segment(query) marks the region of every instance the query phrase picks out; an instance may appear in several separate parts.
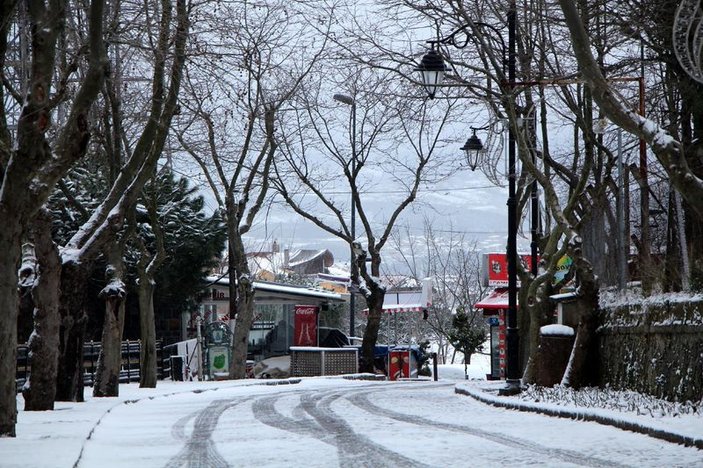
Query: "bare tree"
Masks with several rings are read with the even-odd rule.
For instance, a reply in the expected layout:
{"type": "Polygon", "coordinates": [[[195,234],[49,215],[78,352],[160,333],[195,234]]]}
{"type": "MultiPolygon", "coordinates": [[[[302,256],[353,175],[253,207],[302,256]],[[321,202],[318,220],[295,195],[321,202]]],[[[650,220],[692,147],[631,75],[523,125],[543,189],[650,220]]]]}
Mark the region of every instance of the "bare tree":
{"type": "Polygon", "coordinates": [[[267,199],[271,166],[279,146],[277,126],[287,125],[282,113],[288,112],[301,85],[325,50],[325,40],[315,42],[307,20],[313,15],[315,4],[293,3],[280,1],[251,6],[246,3],[228,5],[201,23],[202,35],[198,37],[197,47],[206,52],[195,61],[199,66],[190,69],[186,96],[183,101],[185,112],[179,122],[178,138],[181,145],[199,166],[226,222],[228,237],[228,261],[230,320],[235,321],[230,368],[230,378],[245,378],[249,330],[254,320],[253,286],[242,236],[248,232],[267,199]],[[235,22],[243,26],[234,33],[230,26],[235,22]]]}
{"type": "Polygon", "coordinates": [[[164,233],[159,221],[155,197],[146,200],[149,224],[154,235],[155,251],[151,253],[142,239],[137,240],[141,254],[137,265],[138,275],[138,296],[140,316],[140,388],[155,388],[157,381],[157,371],[158,367],[156,343],[156,328],[154,306],[154,293],[156,285],[154,278],[158,269],[167,257],[164,245],[164,233]]]}
{"type": "MultiPolygon", "coordinates": [[[[166,142],[171,122],[178,109],[177,101],[186,57],[186,44],[189,32],[189,8],[185,0],[176,1],[175,13],[169,0],[163,0],[156,9],[160,12],[158,30],[153,35],[153,64],[147,123],[137,135],[135,144],[120,172],[105,198],[82,227],[69,241],[63,251],[63,259],[61,308],[64,322],[64,335],[57,390],[57,400],[83,401],[82,366],[82,350],[85,327],[85,313],[79,291],[88,274],[88,267],[108,242],[115,239],[124,225],[128,213],[134,206],[146,182],[152,177],[166,142]]],[[[120,349],[102,349],[107,353],[119,353],[120,349]]],[[[118,392],[114,386],[111,391],[118,392]]],[[[113,363],[117,360],[106,360],[113,363]]]]}
{"type": "MultiPolygon", "coordinates": [[[[590,91],[584,88],[574,79],[573,64],[562,51],[564,29],[555,18],[554,11],[546,1],[520,6],[517,36],[516,82],[508,82],[505,43],[501,36],[500,27],[505,18],[504,3],[488,1],[477,2],[470,10],[464,4],[453,2],[436,2],[428,9],[414,1],[401,1],[403,5],[437,25],[437,36],[446,37],[455,30],[454,42],[446,41],[438,44],[453,72],[449,77],[454,85],[464,86],[471,95],[483,94],[494,118],[504,119],[517,142],[518,154],[521,164],[517,187],[518,212],[523,213],[531,200],[531,185],[535,180],[542,188],[547,213],[541,226],[535,224],[533,239],[539,245],[544,268],[537,272],[520,271],[520,326],[525,359],[533,356],[537,349],[540,327],[551,319],[549,297],[557,261],[567,252],[575,258],[578,279],[581,283],[579,300],[587,312],[597,301],[598,285],[589,259],[604,256],[607,238],[595,238],[587,233],[603,231],[604,217],[612,206],[607,201],[613,187],[613,155],[597,141],[592,130],[594,121],[590,91]],[[573,128],[572,147],[561,149],[550,138],[548,111],[564,120],[573,128]],[[485,76],[489,82],[482,87],[473,77],[477,74],[485,76]],[[584,239],[594,240],[589,246],[582,245],[584,239]],[[535,123],[526,127],[525,121],[535,123]]],[[[499,172],[494,159],[484,162],[492,166],[483,168],[490,176],[499,172]]],[[[528,360],[528,379],[535,361],[528,360]]]]}
{"type": "Polygon", "coordinates": [[[481,281],[481,254],[475,240],[469,240],[466,235],[456,232],[452,225],[447,229],[437,229],[432,219],[425,218],[422,236],[413,235],[408,228],[393,235],[393,247],[402,260],[403,268],[408,270],[418,280],[425,276],[433,278],[433,304],[429,311],[426,322],[432,333],[432,340],[437,347],[439,358],[446,363],[451,344],[449,338],[453,330],[453,318],[458,309],[464,310],[472,329],[485,330],[485,321],[474,305],[485,296],[487,289],[481,281]]]}
{"type": "Polygon", "coordinates": [[[296,114],[300,130],[294,135],[286,135],[282,152],[286,162],[277,162],[276,188],[293,210],[319,227],[347,242],[353,254],[352,281],[359,286],[369,310],[362,346],[361,370],[373,372],[373,352],[381,322],[385,287],[379,280],[383,248],[387,245],[391,232],[404,210],[414,201],[421,186],[432,174],[432,158],[441,145],[440,132],[450,118],[455,103],[449,102],[439,110],[432,110],[421,101],[408,101],[401,98],[402,93],[392,75],[357,65],[350,74],[350,82],[340,86],[354,102],[357,115],[356,135],[352,133],[352,125],[340,128],[340,121],[333,116],[339,111],[331,108],[333,91],[320,80],[308,86],[302,104],[303,110],[296,114]],[[380,210],[371,208],[373,187],[388,187],[391,182],[401,187],[399,200],[393,203],[387,196],[380,210]],[[349,211],[350,197],[362,228],[362,241],[352,235],[349,211]]]}
{"type": "MultiPolygon", "coordinates": [[[[103,44],[103,0],[94,0],[85,18],[88,29],[84,38],[87,54],[79,57],[87,63],[87,72],[77,89],[66,119],[58,129],[51,126],[51,118],[66,89],[67,79],[74,70],[70,66],[56,74],[58,41],[71,10],[62,3],[24,2],[4,2],[2,6],[2,31],[0,45],[3,77],[7,77],[8,68],[17,65],[6,61],[12,52],[8,39],[11,32],[16,34],[19,22],[31,38],[28,81],[29,85],[24,92],[13,88],[10,80],[4,80],[3,100],[5,104],[5,91],[23,105],[14,133],[10,132],[11,123],[8,119],[14,117],[3,112],[0,127],[0,173],[3,177],[0,192],[0,215],[5,226],[0,233],[0,247],[4,253],[0,262],[0,308],[3,326],[0,332],[0,402],[0,436],[15,436],[16,406],[15,374],[17,337],[16,328],[18,304],[17,287],[17,268],[21,252],[21,241],[29,223],[46,200],[57,182],[85,152],[90,134],[88,113],[97,96],[106,73],[106,56],[103,44]],[[55,130],[58,136],[51,140],[48,133],[55,130]]],[[[52,392],[39,392],[35,403],[39,406],[39,395],[53,397],[52,392]]],[[[49,360],[46,371],[53,372],[53,359],[49,360]]],[[[51,277],[55,281],[57,276],[47,275],[47,280],[51,277]]],[[[46,285],[55,289],[57,284],[46,285]]],[[[45,399],[41,404],[47,406],[45,399]]]]}
{"type": "Polygon", "coordinates": [[[699,216],[703,214],[703,180],[690,168],[685,150],[681,142],[675,138],[664,128],[632,111],[629,106],[622,102],[600,70],[589,48],[591,40],[583,25],[582,19],[575,5],[571,2],[560,0],[560,5],[571,36],[572,46],[581,70],[581,75],[592,91],[594,99],[608,118],[626,131],[644,139],[659,161],[673,184],[699,216]]]}

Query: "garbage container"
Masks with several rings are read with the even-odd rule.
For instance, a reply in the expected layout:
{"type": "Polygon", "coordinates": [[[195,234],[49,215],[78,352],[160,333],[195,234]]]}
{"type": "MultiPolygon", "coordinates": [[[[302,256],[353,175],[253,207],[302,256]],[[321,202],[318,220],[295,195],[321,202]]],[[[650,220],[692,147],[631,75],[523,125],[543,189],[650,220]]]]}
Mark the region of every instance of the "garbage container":
{"type": "Polygon", "coordinates": [[[184,381],[184,357],[179,355],[172,355],[170,359],[171,377],[173,381],[184,381]]]}
{"type": "Polygon", "coordinates": [[[541,355],[538,365],[536,379],[536,384],[540,386],[551,387],[561,382],[570,358],[575,337],[573,328],[563,325],[548,325],[540,328],[540,340],[539,351],[541,355]]]}

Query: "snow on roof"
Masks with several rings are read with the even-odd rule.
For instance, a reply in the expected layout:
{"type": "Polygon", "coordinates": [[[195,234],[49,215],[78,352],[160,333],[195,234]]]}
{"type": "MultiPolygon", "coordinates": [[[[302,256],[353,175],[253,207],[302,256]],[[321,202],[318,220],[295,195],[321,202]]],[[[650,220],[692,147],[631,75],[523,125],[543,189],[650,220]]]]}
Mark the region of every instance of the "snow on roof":
{"type": "MultiPolygon", "coordinates": [[[[343,301],[341,294],[331,292],[326,290],[318,289],[302,286],[260,281],[252,281],[254,291],[269,292],[275,292],[315,298],[327,299],[335,301],[343,301]]],[[[207,276],[206,281],[211,284],[215,284],[223,286],[229,285],[229,277],[207,276]]]]}
{"type": "Polygon", "coordinates": [[[296,266],[301,264],[306,263],[319,258],[329,256],[333,260],[331,252],[327,249],[316,250],[304,249],[298,249],[290,253],[289,260],[289,266],[296,266]]]}
{"type": "Polygon", "coordinates": [[[572,291],[570,292],[562,293],[551,295],[550,294],[549,298],[557,302],[571,300],[569,299],[574,299],[578,297],[578,293],[572,291]]]}
{"type": "Polygon", "coordinates": [[[300,286],[289,285],[285,285],[278,283],[274,283],[254,281],[253,286],[254,290],[282,292],[286,293],[303,295],[311,297],[325,298],[337,300],[342,300],[342,296],[340,294],[331,292],[324,290],[300,286]]]}
{"type": "Polygon", "coordinates": [[[345,262],[341,263],[335,263],[331,266],[327,268],[330,275],[338,277],[346,277],[348,281],[350,274],[350,266],[349,262],[345,262]]]}
{"type": "Polygon", "coordinates": [[[498,309],[508,309],[508,288],[497,288],[488,295],[474,305],[474,308],[487,309],[495,310],[498,309]]]}
{"type": "Polygon", "coordinates": [[[327,249],[298,249],[287,252],[259,252],[247,254],[247,261],[252,275],[256,276],[259,272],[266,271],[274,274],[281,273],[286,270],[322,259],[325,267],[333,261],[333,254],[327,249]]]}
{"type": "Polygon", "coordinates": [[[350,278],[348,275],[344,276],[344,275],[340,276],[336,275],[322,273],[318,273],[317,276],[319,280],[338,283],[347,284],[350,282],[350,278]]]}

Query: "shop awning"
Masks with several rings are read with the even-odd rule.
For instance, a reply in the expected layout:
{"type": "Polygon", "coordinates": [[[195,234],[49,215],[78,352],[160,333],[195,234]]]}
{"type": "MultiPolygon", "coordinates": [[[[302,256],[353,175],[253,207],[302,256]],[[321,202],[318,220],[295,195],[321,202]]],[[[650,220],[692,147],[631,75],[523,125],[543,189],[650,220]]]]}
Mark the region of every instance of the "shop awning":
{"type": "MultiPolygon", "coordinates": [[[[432,278],[424,278],[422,281],[422,288],[409,290],[389,290],[385,292],[382,312],[391,314],[411,312],[419,313],[423,313],[432,306],[432,286],[433,282],[432,278]]],[[[364,309],[363,313],[368,315],[368,309],[364,309]]]]}
{"type": "Polygon", "coordinates": [[[482,309],[489,309],[493,310],[502,309],[508,309],[508,288],[497,288],[487,296],[475,304],[473,308],[482,309]]]}
{"type": "MultiPolygon", "coordinates": [[[[390,305],[384,305],[382,309],[382,313],[391,313],[389,314],[412,312],[422,313],[430,307],[428,306],[423,307],[421,304],[394,304],[390,305]]],[[[370,309],[366,308],[362,310],[362,313],[367,315],[370,309]]]]}
{"type": "Polygon", "coordinates": [[[399,304],[395,305],[383,305],[383,312],[386,313],[412,312],[421,312],[427,309],[427,307],[424,307],[419,304],[399,304]]]}

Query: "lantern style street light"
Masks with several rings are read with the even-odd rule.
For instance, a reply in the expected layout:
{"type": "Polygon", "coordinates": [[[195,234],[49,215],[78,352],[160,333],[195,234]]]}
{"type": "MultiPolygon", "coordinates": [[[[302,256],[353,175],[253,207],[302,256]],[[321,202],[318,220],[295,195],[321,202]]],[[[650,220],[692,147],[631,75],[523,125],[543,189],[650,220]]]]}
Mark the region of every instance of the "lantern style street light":
{"type": "Polygon", "coordinates": [[[477,128],[471,126],[472,134],[461,149],[464,152],[467,163],[471,170],[474,171],[481,161],[481,157],[484,147],[482,141],[476,134],[477,128]]]}
{"type": "MultiPolygon", "coordinates": [[[[516,137],[514,128],[510,125],[508,146],[508,226],[507,251],[508,279],[508,304],[506,333],[507,359],[506,386],[500,389],[499,393],[505,395],[519,394],[521,372],[519,360],[519,337],[517,325],[517,207],[516,194],[516,137]]],[[[422,59],[420,64],[415,70],[421,72],[423,85],[430,99],[434,98],[446,71],[449,71],[441,55],[434,47],[439,44],[452,45],[457,48],[465,48],[469,41],[459,44],[456,40],[457,33],[462,32],[472,39],[470,29],[472,25],[487,30],[487,34],[494,34],[496,39],[500,42],[503,55],[503,68],[506,64],[506,48],[500,31],[486,23],[474,22],[462,26],[444,39],[426,41],[431,44],[431,49],[422,59]]],[[[507,82],[501,83],[506,97],[514,101],[513,90],[515,86],[516,58],[516,0],[509,0],[507,12],[508,37],[507,58],[507,82]]]]}
{"type": "Polygon", "coordinates": [[[421,72],[422,80],[423,85],[430,99],[434,99],[436,93],[444,78],[444,74],[450,70],[445,64],[441,54],[434,49],[434,45],[433,43],[431,50],[424,55],[420,63],[414,70],[421,72]]]}
{"type": "MultiPolygon", "coordinates": [[[[334,94],[333,99],[346,105],[351,106],[351,129],[352,147],[351,172],[353,178],[356,168],[356,103],[353,97],[343,94],[334,94]]],[[[356,269],[353,247],[350,247],[351,251],[350,260],[350,293],[349,310],[350,332],[350,338],[355,336],[355,288],[353,283],[354,273],[356,269]]],[[[351,202],[350,234],[353,242],[355,238],[355,204],[352,191],[351,202]]]]}

